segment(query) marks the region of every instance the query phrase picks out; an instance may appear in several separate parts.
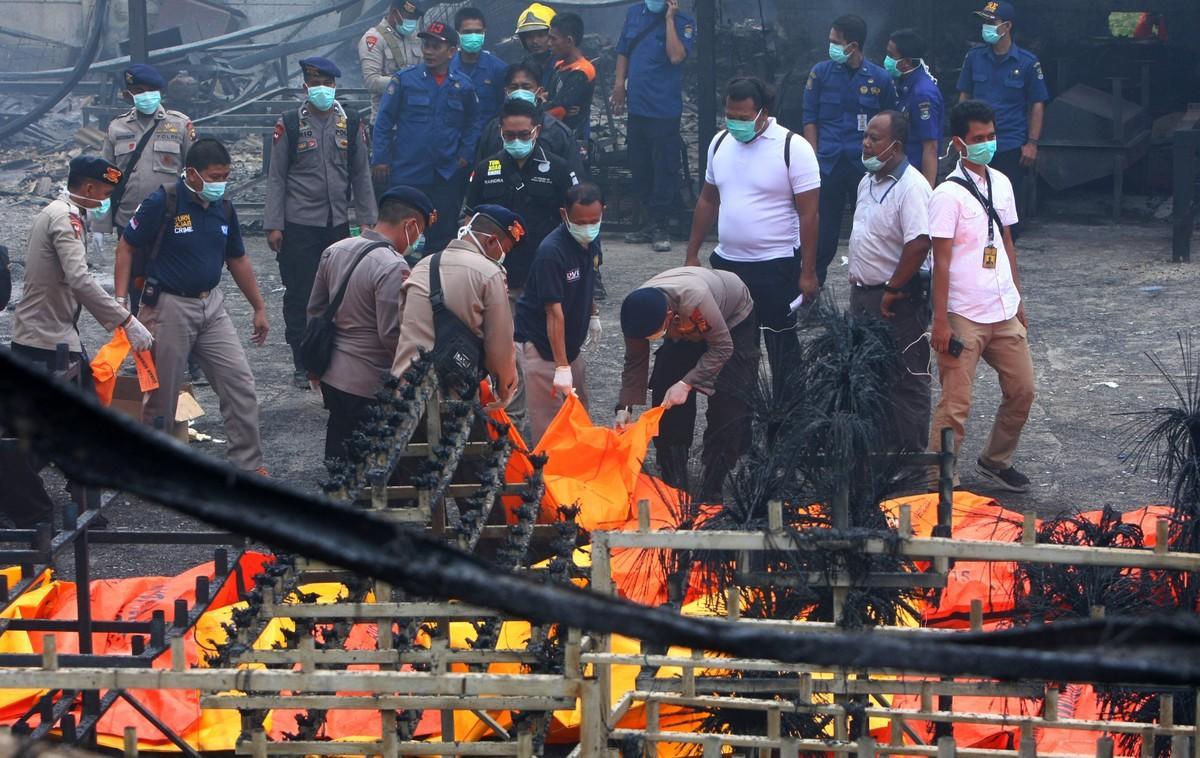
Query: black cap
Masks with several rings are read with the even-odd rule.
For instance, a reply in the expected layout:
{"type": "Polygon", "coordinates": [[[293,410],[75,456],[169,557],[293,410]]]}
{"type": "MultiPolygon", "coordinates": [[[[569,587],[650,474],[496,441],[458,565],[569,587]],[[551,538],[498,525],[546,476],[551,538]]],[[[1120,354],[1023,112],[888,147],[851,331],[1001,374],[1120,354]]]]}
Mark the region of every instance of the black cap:
{"type": "Polygon", "coordinates": [[[123,74],[126,87],[138,85],[146,86],[158,90],[165,88],[166,84],[162,76],[154,67],[147,64],[134,64],[124,70],[123,74]]]}
{"type": "Polygon", "coordinates": [[[325,75],[337,78],[341,77],[342,73],[339,67],[327,58],[316,56],[311,56],[298,61],[303,75],[325,75]]]}
{"type": "Polygon", "coordinates": [[[665,322],[669,304],[666,295],[658,288],[645,287],[632,291],[623,301],[620,314],[621,327],[624,336],[635,339],[646,338],[658,331],[665,322]]]}
{"type": "Polygon", "coordinates": [[[82,155],[70,160],[68,182],[73,183],[81,179],[94,179],[115,186],[119,183],[122,177],[122,172],[118,167],[101,157],[86,155],[82,155]]]}
{"type": "Polygon", "coordinates": [[[977,15],[989,21],[1000,23],[1013,21],[1015,18],[1015,8],[1010,2],[1006,2],[1002,0],[989,0],[981,10],[976,12],[977,15]]]}
{"type": "Polygon", "coordinates": [[[399,185],[389,189],[382,194],[379,201],[380,208],[389,201],[397,201],[423,214],[426,220],[426,226],[432,226],[437,220],[437,213],[432,202],[425,193],[415,188],[404,185],[399,185]]]}
{"type": "Polygon", "coordinates": [[[457,47],[459,43],[459,36],[456,30],[452,27],[447,25],[444,22],[438,21],[429,24],[425,29],[418,34],[418,37],[432,39],[442,41],[457,47]]]}

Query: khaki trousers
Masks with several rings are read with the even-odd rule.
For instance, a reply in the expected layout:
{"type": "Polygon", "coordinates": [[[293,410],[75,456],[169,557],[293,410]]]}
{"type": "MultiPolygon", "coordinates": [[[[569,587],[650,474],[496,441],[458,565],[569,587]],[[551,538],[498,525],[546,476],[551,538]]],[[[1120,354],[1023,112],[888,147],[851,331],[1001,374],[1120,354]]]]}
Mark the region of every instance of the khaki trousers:
{"type": "Polygon", "coordinates": [[[1010,466],[1035,396],[1035,379],[1026,328],[1015,318],[992,324],[981,324],[951,313],[948,319],[953,332],[965,347],[958,358],[945,354],[938,354],[939,373],[942,389],[941,398],[933,414],[930,437],[932,451],[940,451],[941,429],[951,427],[955,435],[955,452],[957,456],[965,435],[965,425],[970,413],[973,386],[980,357],[997,372],[1002,394],[1002,400],[989,438],[980,456],[980,461],[989,468],[1002,471],[1010,466]]]}
{"type": "MultiPolygon", "coordinates": [[[[517,358],[518,370],[522,372],[525,385],[525,402],[531,434],[527,441],[531,447],[535,447],[563,404],[561,396],[553,393],[553,381],[555,370],[555,362],[541,357],[533,343],[518,343],[517,358]]],[[[584,355],[582,352],[570,365],[576,393],[586,410],[588,404],[584,355]]]]}
{"type": "Polygon", "coordinates": [[[218,397],[229,445],[228,459],[238,469],[253,471],[263,466],[259,422],[259,410],[254,379],[243,347],[230,317],[224,308],[224,293],[218,288],[204,298],[188,298],[162,293],[156,306],[140,305],[139,318],[155,338],[153,351],[160,387],[146,395],[143,405],[143,423],[154,427],[158,418],[165,419],[164,429],[170,431],[175,416],[179,390],[187,376],[188,354],[194,355],[218,397]]]}

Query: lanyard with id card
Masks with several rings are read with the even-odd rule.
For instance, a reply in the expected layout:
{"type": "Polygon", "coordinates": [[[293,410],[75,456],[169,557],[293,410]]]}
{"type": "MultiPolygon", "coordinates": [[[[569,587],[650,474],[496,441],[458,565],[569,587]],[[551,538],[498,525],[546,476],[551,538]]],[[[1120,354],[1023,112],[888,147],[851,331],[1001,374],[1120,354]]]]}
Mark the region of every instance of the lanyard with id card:
{"type": "Polygon", "coordinates": [[[985,167],[985,178],[987,186],[987,198],[985,199],[979,191],[974,182],[964,178],[956,177],[949,177],[948,180],[966,188],[982,205],[988,218],[988,239],[982,255],[982,268],[994,270],[997,266],[998,251],[995,245],[995,230],[997,226],[1003,228],[993,204],[990,174],[985,167]]]}

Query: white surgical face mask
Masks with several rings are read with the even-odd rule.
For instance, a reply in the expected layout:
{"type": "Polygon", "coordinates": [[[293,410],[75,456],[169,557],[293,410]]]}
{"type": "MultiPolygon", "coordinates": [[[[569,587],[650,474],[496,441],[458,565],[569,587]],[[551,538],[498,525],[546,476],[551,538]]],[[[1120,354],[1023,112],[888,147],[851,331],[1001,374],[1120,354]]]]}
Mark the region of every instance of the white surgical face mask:
{"type": "MultiPolygon", "coordinates": [[[[488,248],[488,243],[480,240],[481,236],[488,240],[494,240],[498,243],[496,236],[474,231],[470,226],[478,215],[476,213],[465,225],[458,230],[457,239],[463,239],[469,237],[482,252],[487,256],[488,248]]],[[[502,266],[506,257],[506,254],[501,246],[501,252],[498,258],[492,259],[502,266]]]]}

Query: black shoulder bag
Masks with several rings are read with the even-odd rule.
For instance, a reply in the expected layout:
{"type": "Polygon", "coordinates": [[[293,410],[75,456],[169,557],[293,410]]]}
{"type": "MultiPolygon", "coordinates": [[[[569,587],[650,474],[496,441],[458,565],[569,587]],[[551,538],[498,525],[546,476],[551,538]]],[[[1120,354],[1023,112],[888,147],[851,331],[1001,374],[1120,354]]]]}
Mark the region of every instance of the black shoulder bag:
{"type": "Polygon", "coordinates": [[[429,296],[434,318],[435,342],[432,354],[435,369],[444,388],[456,390],[463,397],[472,397],[485,373],[484,364],[484,342],[456,315],[446,307],[439,272],[441,253],[436,253],[430,260],[429,296]]]}
{"type": "Polygon", "coordinates": [[[110,196],[110,219],[115,225],[115,219],[127,188],[129,176],[135,168],[146,147],[156,131],[161,119],[156,119],[154,123],[138,142],[126,166],[122,171],[122,176],[110,196]]]}
{"type": "Polygon", "coordinates": [[[359,263],[373,250],[384,247],[390,247],[392,243],[384,241],[371,244],[364,248],[354,259],[334,297],[323,313],[307,322],[301,341],[299,350],[301,361],[308,372],[319,377],[325,373],[332,359],[336,336],[335,316],[343,300],[352,276],[359,263]]]}

